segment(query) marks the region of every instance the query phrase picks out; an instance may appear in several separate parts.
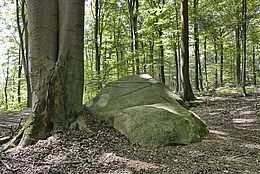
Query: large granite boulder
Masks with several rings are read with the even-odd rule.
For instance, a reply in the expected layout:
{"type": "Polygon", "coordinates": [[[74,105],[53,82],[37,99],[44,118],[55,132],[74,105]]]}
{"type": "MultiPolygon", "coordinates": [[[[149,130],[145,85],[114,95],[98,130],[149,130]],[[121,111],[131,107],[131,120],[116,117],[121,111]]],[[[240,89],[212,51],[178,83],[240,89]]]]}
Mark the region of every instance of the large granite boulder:
{"type": "Polygon", "coordinates": [[[145,74],[141,75],[131,75],[110,83],[94,98],[85,104],[86,109],[95,116],[113,126],[118,130],[129,138],[131,142],[139,144],[146,147],[155,147],[178,144],[187,144],[200,141],[208,132],[206,126],[197,115],[186,109],[181,105],[182,103],[181,99],[162,84],[155,80],[150,75],[145,74]]]}

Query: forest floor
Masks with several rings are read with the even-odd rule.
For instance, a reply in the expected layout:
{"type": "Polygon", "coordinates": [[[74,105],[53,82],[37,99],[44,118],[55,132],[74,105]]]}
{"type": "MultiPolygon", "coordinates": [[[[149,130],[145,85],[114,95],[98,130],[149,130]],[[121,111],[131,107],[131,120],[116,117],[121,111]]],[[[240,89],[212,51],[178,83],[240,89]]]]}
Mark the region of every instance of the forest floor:
{"type": "MultiPolygon", "coordinates": [[[[153,149],[143,148],[135,144],[131,144],[127,139],[109,126],[94,120],[87,115],[90,129],[92,130],[84,133],[76,131],[68,132],[60,137],[53,136],[46,140],[42,140],[29,147],[8,152],[1,152],[0,157],[0,173],[4,174],[15,173],[85,173],[97,174],[101,173],[106,174],[132,174],[136,173],[185,174],[197,173],[203,174],[207,173],[212,174],[257,174],[260,170],[260,97],[251,96],[247,97],[243,97],[238,94],[222,94],[224,95],[197,97],[204,102],[198,106],[191,109],[201,117],[206,123],[210,130],[210,134],[201,142],[183,146],[172,146],[153,149]]],[[[24,110],[19,112],[14,112],[0,115],[0,138],[6,136],[19,125],[19,119],[28,117],[29,111],[24,110]],[[8,126],[12,125],[12,129],[8,126]]]]}

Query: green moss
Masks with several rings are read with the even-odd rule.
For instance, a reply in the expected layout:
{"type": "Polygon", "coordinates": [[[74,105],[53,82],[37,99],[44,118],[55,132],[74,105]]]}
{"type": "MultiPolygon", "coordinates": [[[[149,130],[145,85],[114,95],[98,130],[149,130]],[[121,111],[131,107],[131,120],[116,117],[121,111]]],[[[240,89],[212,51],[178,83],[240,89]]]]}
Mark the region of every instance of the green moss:
{"type": "Polygon", "coordinates": [[[140,145],[148,147],[155,147],[168,145],[173,144],[187,144],[200,141],[203,135],[207,134],[207,130],[205,125],[201,123],[199,119],[194,118],[191,113],[184,112],[185,115],[180,114],[175,114],[166,110],[161,108],[157,108],[153,106],[137,106],[139,107],[134,107],[124,110],[116,116],[114,123],[115,128],[122,132],[124,134],[133,142],[139,143],[140,145]],[[199,124],[201,126],[196,126],[199,124]]]}
{"type": "Polygon", "coordinates": [[[141,78],[140,76],[136,75],[133,76],[129,76],[109,84],[92,100],[86,104],[86,108],[94,115],[112,125],[130,139],[130,141],[149,147],[155,147],[173,144],[188,144],[192,142],[196,142],[201,140],[202,136],[206,135],[208,131],[204,123],[193,113],[186,109],[182,105],[183,103],[181,99],[162,84],[152,79],[141,78]]]}

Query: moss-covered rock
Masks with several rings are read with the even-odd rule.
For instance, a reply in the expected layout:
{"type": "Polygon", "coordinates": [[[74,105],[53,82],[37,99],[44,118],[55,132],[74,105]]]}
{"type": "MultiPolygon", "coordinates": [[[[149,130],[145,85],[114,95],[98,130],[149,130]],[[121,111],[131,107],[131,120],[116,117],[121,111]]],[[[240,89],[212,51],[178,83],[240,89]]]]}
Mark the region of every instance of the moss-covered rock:
{"type": "Polygon", "coordinates": [[[154,147],[177,144],[187,144],[200,141],[204,135],[206,135],[208,131],[205,124],[193,113],[183,107],[181,99],[162,84],[156,81],[149,75],[131,75],[108,84],[99,94],[85,105],[88,111],[89,111],[95,116],[109,123],[125,135],[133,142],[148,147],[154,147]]]}

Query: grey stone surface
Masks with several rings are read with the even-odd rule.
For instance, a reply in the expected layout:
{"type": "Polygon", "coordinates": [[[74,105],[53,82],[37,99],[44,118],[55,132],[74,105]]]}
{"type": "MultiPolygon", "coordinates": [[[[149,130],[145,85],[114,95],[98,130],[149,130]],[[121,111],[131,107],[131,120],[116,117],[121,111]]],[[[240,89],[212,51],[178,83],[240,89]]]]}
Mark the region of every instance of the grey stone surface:
{"type": "Polygon", "coordinates": [[[197,115],[186,109],[181,105],[182,103],[181,99],[162,84],[153,79],[151,76],[145,74],[141,75],[131,75],[110,83],[94,98],[85,104],[85,108],[96,117],[110,124],[130,139],[133,143],[137,143],[146,147],[155,147],[178,144],[187,144],[200,141],[208,132],[206,126],[197,115]]]}

